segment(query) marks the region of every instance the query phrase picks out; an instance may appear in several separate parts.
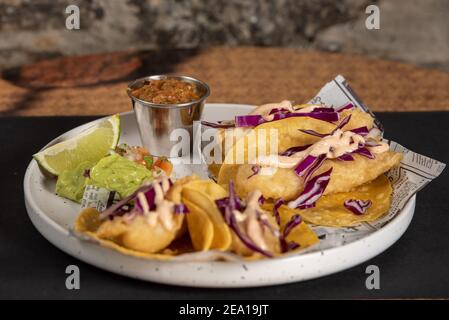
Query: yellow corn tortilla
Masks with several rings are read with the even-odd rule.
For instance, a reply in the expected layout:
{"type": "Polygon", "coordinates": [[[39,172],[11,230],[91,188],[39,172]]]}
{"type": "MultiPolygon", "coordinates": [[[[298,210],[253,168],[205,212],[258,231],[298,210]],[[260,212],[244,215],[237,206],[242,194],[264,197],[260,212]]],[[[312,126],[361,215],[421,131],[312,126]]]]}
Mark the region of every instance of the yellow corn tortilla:
{"type": "Polygon", "coordinates": [[[187,217],[187,224],[189,232],[193,247],[197,251],[206,251],[210,249],[214,238],[214,226],[211,220],[206,212],[205,212],[195,204],[187,199],[183,199],[184,204],[188,207],[189,211],[190,211],[187,217]]]}
{"type": "Polygon", "coordinates": [[[291,212],[284,212],[280,215],[284,219],[288,219],[293,213],[299,213],[304,220],[308,222],[316,225],[334,227],[349,227],[357,225],[363,222],[375,221],[387,213],[390,207],[393,189],[389,180],[384,174],[373,181],[358,187],[351,191],[322,196],[317,202],[316,207],[303,210],[294,210],[291,212]],[[344,207],[344,202],[351,199],[364,200],[372,200],[372,206],[368,208],[367,212],[361,215],[356,215],[344,207]]]}
{"type": "MultiPolygon", "coordinates": [[[[301,245],[297,248],[292,251],[297,251],[302,250],[311,246],[319,242],[317,235],[313,231],[305,222],[302,222],[292,230],[286,238],[288,242],[292,241],[301,245]]],[[[280,208],[281,211],[286,209],[285,208],[280,208]]]]}
{"type": "MultiPolygon", "coordinates": [[[[227,196],[227,192],[213,181],[209,180],[207,181],[196,181],[193,183],[187,185],[182,192],[183,202],[187,204],[190,212],[195,211],[194,215],[202,216],[206,215],[213,226],[213,238],[211,243],[209,249],[226,250],[230,247],[232,239],[231,237],[231,233],[214,201],[227,196]],[[203,211],[201,213],[195,212],[199,210],[203,211]]],[[[199,224],[189,223],[189,217],[188,215],[187,220],[189,224],[189,231],[192,238],[194,234],[208,232],[208,230],[203,230],[199,224]]]]}
{"type": "Polygon", "coordinates": [[[191,181],[184,186],[183,191],[180,195],[184,196],[184,190],[188,189],[195,190],[204,194],[211,198],[213,200],[215,200],[226,197],[228,194],[227,189],[224,188],[212,180],[193,180],[195,181],[191,181]]]}

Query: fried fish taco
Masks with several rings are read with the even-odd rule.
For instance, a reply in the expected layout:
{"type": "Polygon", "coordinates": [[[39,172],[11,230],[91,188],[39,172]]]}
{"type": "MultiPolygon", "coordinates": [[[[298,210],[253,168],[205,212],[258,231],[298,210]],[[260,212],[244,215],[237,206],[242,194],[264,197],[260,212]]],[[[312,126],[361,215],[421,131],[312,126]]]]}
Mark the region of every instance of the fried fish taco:
{"type": "Polygon", "coordinates": [[[168,177],[160,177],[148,185],[142,186],[132,194],[100,213],[88,208],[82,212],[75,223],[75,231],[82,233],[98,241],[103,244],[123,252],[134,252],[145,254],[161,253],[165,249],[177,238],[183,235],[185,231],[183,224],[188,209],[181,201],[181,187],[193,178],[189,177],[177,181],[173,184],[168,177]]]}
{"type": "Polygon", "coordinates": [[[252,190],[259,189],[265,198],[289,200],[289,207],[303,209],[314,205],[317,199],[323,195],[347,191],[373,180],[393,167],[399,165],[403,155],[389,150],[389,145],[383,141],[379,135],[373,134],[365,127],[343,131],[344,127],[351,122],[351,114],[346,117],[330,133],[321,133],[308,129],[300,129],[303,133],[319,138],[315,143],[304,146],[297,146],[278,155],[258,156],[255,160],[255,164],[246,164],[238,166],[235,176],[237,194],[244,196],[252,190]]]}
{"type": "Polygon", "coordinates": [[[334,204],[335,212],[343,213],[336,222],[332,215],[328,219],[323,215],[324,209],[317,208],[306,213],[307,220],[318,224],[332,226],[349,226],[365,221],[370,221],[378,218],[388,210],[392,189],[388,180],[382,179],[384,173],[394,167],[399,165],[402,159],[402,154],[389,150],[389,145],[382,140],[380,131],[373,126],[373,118],[368,113],[349,105],[338,110],[310,105],[297,109],[285,101],[280,104],[265,105],[257,108],[247,117],[242,119],[236,118],[236,126],[253,125],[256,132],[265,128],[277,129],[278,135],[273,136],[265,135],[268,139],[264,141],[250,139],[250,133],[237,141],[226,155],[225,162],[220,168],[217,182],[224,185],[234,180],[236,192],[241,197],[246,197],[255,190],[259,190],[264,198],[273,200],[282,199],[290,209],[308,209],[316,206],[317,201],[323,196],[321,204],[339,199],[338,205],[334,204]],[[355,199],[341,199],[341,194],[359,188],[367,188],[372,185],[379,186],[378,181],[383,181],[383,189],[379,187],[373,189],[372,198],[377,191],[386,200],[381,203],[375,201],[369,213],[355,218],[349,209],[363,211],[368,206],[373,204],[373,200],[355,199]],[[278,143],[280,154],[266,153],[268,146],[273,144],[273,140],[278,143]],[[258,152],[261,147],[264,152],[255,154],[254,147],[258,152]],[[238,159],[241,163],[232,163],[238,159]],[[312,215],[316,211],[322,213],[312,215]]]}
{"type": "MultiPolygon", "coordinates": [[[[231,131],[240,138],[226,152],[223,163],[218,170],[216,164],[210,167],[218,172],[217,181],[221,184],[226,184],[231,180],[236,180],[236,175],[239,165],[254,163],[257,156],[278,153],[289,153],[300,147],[305,147],[317,142],[321,138],[307,132],[331,132],[341,125],[344,119],[348,119],[341,131],[360,130],[370,131],[373,127],[373,118],[368,114],[357,108],[347,106],[338,111],[332,108],[326,108],[315,105],[303,105],[298,108],[294,107],[287,100],[281,103],[265,105],[256,108],[253,115],[236,117],[236,127],[231,131]],[[238,131],[247,126],[254,125],[253,130],[238,131]],[[258,121],[250,121],[257,117],[258,121]],[[241,118],[246,120],[237,120],[241,118]]],[[[222,135],[226,137],[227,129],[222,135]]]]}
{"type": "Polygon", "coordinates": [[[236,176],[236,191],[240,196],[244,196],[255,189],[260,190],[265,198],[274,199],[295,200],[301,195],[311,178],[328,172],[329,180],[322,194],[324,195],[341,192],[345,192],[375,179],[393,167],[398,166],[402,158],[402,154],[389,151],[377,155],[372,159],[356,154],[352,156],[353,160],[349,161],[334,159],[329,159],[323,162],[319,168],[308,176],[303,175],[299,175],[295,169],[300,161],[295,160],[294,166],[286,168],[271,166],[262,166],[257,169],[257,174],[254,173],[254,165],[243,165],[239,166],[236,176]]]}

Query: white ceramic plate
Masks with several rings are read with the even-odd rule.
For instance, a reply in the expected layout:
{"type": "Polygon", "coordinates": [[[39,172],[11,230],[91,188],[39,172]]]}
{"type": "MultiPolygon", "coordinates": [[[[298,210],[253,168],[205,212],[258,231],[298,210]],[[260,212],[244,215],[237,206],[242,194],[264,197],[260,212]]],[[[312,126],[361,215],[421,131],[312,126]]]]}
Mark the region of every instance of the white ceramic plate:
{"type": "MultiPolygon", "coordinates": [[[[85,262],[106,270],[134,278],[167,284],[204,287],[247,287],[271,285],[295,282],[319,277],[347,269],[368,260],[384,251],[400,238],[407,228],[413,216],[415,205],[414,196],[400,213],[386,225],[379,229],[353,233],[354,229],[349,228],[347,236],[340,239],[324,240],[318,245],[302,254],[253,262],[212,262],[158,261],[147,260],[130,257],[92,243],[80,240],[70,234],[70,230],[80,210],[79,205],[54,194],[55,182],[44,177],[39,170],[37,164],[33,159],[28,167],[24,180],[25,203],[30,219],[40,233],[54,245],[69,254],[85,262]]],[[[237,114],[246,114],[251,107],[246,105],[220,104],[207,104],[203,116],[204,120],[213,121],[232,118],[237,114]]],[[[122,129],[121,140],[135,146],[141,144],[133,112],[123,113],[121,120],[122,129]]],[[[178,166],[175,170],[178,176],[197,171],[200,175],[205,176],[204,166],[194,167],[178,166]]],[[[72,130],[51,141],[49,145],[74,135],[93,123],[89,123],[72,130]]]]}

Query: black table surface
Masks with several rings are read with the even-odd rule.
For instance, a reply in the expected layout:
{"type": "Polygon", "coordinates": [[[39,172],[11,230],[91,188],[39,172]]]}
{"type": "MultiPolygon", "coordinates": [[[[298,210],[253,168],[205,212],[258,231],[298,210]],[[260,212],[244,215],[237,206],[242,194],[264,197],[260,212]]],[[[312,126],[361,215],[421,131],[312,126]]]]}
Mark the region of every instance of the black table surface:
{"type": "MultiPolygon", "coordinates": [[[[77,260],[56,248],[40,235],[28,218],[24,204],[23,185],[24,172],[33,154],[50,140],[70,129],[93,119],[92,117],[4,117],[0,119],[0,143],[2,154],[0,158],[1,176],[1,202],[2,208],[0,226],[0,298],[31,298],[84,299],[107,298],[142,299],[298,299],[321,298],[388,298],[449,297],[449,175],[447,170],[418,194],[415,215],[406,233],[390,248],[378,256],[360,265],[339,273],[309,281],[269,287],[234,289],[207,289],[170,286],[135,280],[107,272],[77,260]],[[73,263],[80,268],[81,290],[67,290],[65,284],[66,277],[65,268],[73,263]],[[367,276],[366,267],[372,264],[380,268],[380,290],[367,290],[365,284],[367,276]]],[[[378,114],[386,129],[386,136],[421,154],[449,163],[449,112],[430,112],[426,113],[382,113],[378,114]]]]}

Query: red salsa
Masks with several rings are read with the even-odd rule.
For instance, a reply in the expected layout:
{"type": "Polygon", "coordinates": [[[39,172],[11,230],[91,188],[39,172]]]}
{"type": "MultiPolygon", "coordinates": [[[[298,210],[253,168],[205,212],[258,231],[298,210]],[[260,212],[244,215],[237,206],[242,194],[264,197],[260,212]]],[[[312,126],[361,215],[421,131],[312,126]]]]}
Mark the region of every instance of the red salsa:
{"type": "Polygon", "coordinates": [[[198,100],[200,96],[195,85],[175,79],[166,79],[162,80],[149,80],[141,87],[132,91],[133,96],[137,97],[138,99],[157,104],[175,104],[186,103],[198,100]]]}

